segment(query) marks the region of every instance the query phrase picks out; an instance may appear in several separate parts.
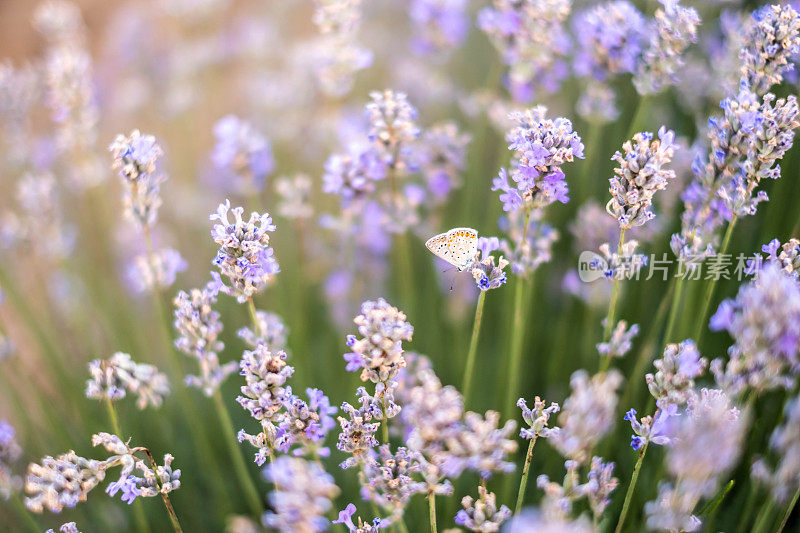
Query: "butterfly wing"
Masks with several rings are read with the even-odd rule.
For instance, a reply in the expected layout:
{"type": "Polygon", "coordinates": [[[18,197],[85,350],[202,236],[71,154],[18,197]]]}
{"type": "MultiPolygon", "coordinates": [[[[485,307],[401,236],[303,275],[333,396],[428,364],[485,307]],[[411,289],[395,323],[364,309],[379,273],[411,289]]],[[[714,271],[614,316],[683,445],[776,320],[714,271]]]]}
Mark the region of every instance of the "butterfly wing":
{"type": "Polygon", "coordinates": [[[436,256],[452,264],[452,263],[448,254],[448,238],[447,233],[442,233],[430,238],[425,244],[428,249],[436,256]]]}
{"type": "Polygon", "coordinates": [[[453,228],[447,234],[447,253],[449,255],[445,259],[462,271],[469,267],[473,262],[477,253],[477,248],[478,232],[471,228],[453,228]]]}

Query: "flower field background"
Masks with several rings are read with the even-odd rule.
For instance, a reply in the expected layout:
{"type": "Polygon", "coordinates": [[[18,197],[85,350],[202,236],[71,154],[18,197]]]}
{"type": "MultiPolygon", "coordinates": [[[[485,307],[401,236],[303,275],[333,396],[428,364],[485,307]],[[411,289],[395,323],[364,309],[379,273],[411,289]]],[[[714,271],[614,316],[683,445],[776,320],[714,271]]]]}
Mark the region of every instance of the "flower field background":
{"type": "Polygon", "coordinates": [[[153,0],[105,3],[52,1],[0,3],[0,185],[0,529],[10,531],[411,531],[793,531],[800,527],[800,280],[800,160],[795,146],[800,20],[795,4],[538,0],[288,0],[153,0]]]}

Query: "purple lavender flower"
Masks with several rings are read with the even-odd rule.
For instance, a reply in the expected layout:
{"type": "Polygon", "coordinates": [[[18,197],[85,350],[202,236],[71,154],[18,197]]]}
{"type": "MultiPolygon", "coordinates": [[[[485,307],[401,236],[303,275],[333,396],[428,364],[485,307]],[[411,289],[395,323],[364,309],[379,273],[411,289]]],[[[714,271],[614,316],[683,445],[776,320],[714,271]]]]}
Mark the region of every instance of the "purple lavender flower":
{"type": "Polygon", "coordinates": [[[654,416],[647,416],[637,419],[637,413],[635,409],[630,409],[625,415],[623,419],[630,422],[634,434],[631,438],[631,447],[635,450],[640,450],[642,447],[651,443],[658,445],[664,445],[669,444],[670,440],[665,434],[667,428],[666,423],[669,418],[673,416],[677,416],[677,404],[669,404],[663,409],[659,408],[654,416]]]}
{"type": "Polygon", "coordinates": [[[781,82],[785,73],[793,69],[793,65],[789,60],[800,51],[800,16],[791,5],[766,5],[753,12],[753,22],[750,26],[746,40],[747,46],[740,51],[742,80],[757,94],[765,94],[771,86],[781,82]]]}
{"type": "Polygon", "coordinates": [[[86,383],[85,395],[90,399],[115,401],[124,398],[128,392],[137,396],[136,404],[139,409],[143,409],[149,406],[160,407],[163,402],[163,398],[170,393],[169,383],[165,374],[159,372],[157,367],[147,364],[140,364],[133,361],[130,355],[122,352],[117,352],[106,360],[95,359],[89,363],[90,378],[86,383]]]}
{"type": "Polygon", "coordinates": [[[400,446],[396,453],[392,453],[388,445],[383,445],[378,450],[377,457],[371,459],[366,462],[364,470],[364,480],[362,486],[362,497],[373,502],[399,519],[402,515],[412,495],[426,492],[426,484],[414,480],[413,476],[422,470],[422,457],[419,453],[400,446]]]}
{"type": "Polygon", "coordinates": [[[340,408],[349,418],[339,416],[338,420],[341,427],[337,448],[352,455],[339,465],[344,469],[361,464],[369,457],[370,450],[379,444],[374,435],[381,424],[372,422],[373,414],[372,410],[362,405],[358,410],[345,401],[340,408]]]}
{"type": "Polygon", "coordinates": [[[518,400],[517,405],[522,411],[523,420],[530,427],[520,429],[520,437],[529,440],[541,437],[546,438],[555,433],[559,428],[548,428],[549,419],[551,415],[557,413],[561,407],[556,403],[551,403],[549,407],[545,407],[546,403],[537,396],[534,399],[534,409],[529,409],[526,402],[523,397],[518,400]]]}
{"type": "Polygon", "coordinates": [[[338,519],[333,521],[334,524],[342,524],[346,527],[350,533],[378,533],[379,530],[389,525],[378,517],[374,518],[372,523],[365,523],[359,516],[355,524],[353,520],[353,516],[356,512],[356,506],[350,502],[346,507],[346,508],[338,513],[338,519]]]}
{"type": "Polygon", "coordinates": [[[177,274],[186,270],[189,265],[177,250],[169,248],[162,248],[152,254],[144,254],[136,256],[128,266],[127,275],[128,281],[137,293],[143,293],[148,291],[168,289],[175,282],[177,274]]]}
{"type": "Polygon", "coordinates": [[[524,208],[540,208],[557,201],[564,203],[568,201],[568,189],[561,166],[567,162],[571,162],[576,158],[583,158],[583,145],[578,134],[572,130],[572,123],[567,118],[546,119],[546,107],[538,106],[523,113],[517,112],[511,113],[510,117],[516,124],[505,136],[511,150],[515,151],[510,176],[513,184],[509,184],[507,173],[503,170],[493,182],[492,190],[500,190],[504,211],[512,211],[524,208]]]}
{"type": "Polygon", "coordinates": [[[0,500],[8,500],[10,496],[18,491],[22,488],[22,481],[20,477],[13,475],[12,466],[22,455],[22,449],[18,444],[15,437],[15,429],[9,423],[4,420],[0,420],[0,500]]]}
{"type": "Polygon", "coordinates": [[[758,393],[777,388],[791,388],[800,368],[800,282],[784,273],[776,264],[767,264],[760,272],[758,278],[742,286],[736,298],[723,301],[710,321],[711,330],[726,330],[735,341],[728,351],[729,359],[726,363],[719,359],[713,361],[711,367],[717,383],[731,395],[738,395],[748,388],[758,393]]]}
{"type": "Polygon", "coordinates": [[[118,492],[122,491],[121,500],[129,505],[133,503],[137,497],[141,496],[141,492],[139,485],[143,480],[135,476],[127,476],[117,481],[110,483],[106,489],[106,493],[113,498],[118,492]]]}
{"type": "Polygon", "coordinates": [[[105,478],[105,468],[101,461],[91,460],[81,457],[71,451],[57,457],[47,456],[42,459],[40,464],[34,462],[29,465],[25,483],[25,490],[30,496],[25,498],[25,505],[31,512],[40,513],[46,509],[50,512],[59,513],[65,508],[72,508],[80,502],[86,501],[88,493],[100,483],[105,478]]]}
{"type": "Polygon", "coordinates": [[[779,502],[785,502],[800,486],[800,400],[796,396],[786,404],[782,423],[774,429],[770,437],[769,446],[778,458],[778,462],[774,469],[770,468],[763,457],[753,465],[753,476],[763,482],[769,487],[774,498],[779,502]]]}
{"type": "Polygon", "coordinates": [[[401,171],[414,166],[410,163],[408,145],[420,136],[422,130],[416,125],[417,111],[408,101],[405,93],[385,90],[381,92],[375,91],[369,94],[372,101],[365,106],[370,125],[368,138],[379,151],[381,159],[386,166],[392,172],[401,171]]]}
{"type": "Polygon", "coordinates": [[[414,33],[414,39],[413,46],[416,51],[425,54],[429,53],[440,54],[446,53],[460,46],[466,37],[469,27],[468,2],[464,0],[413,0],[409,9],[409,15],[412,22],[414,33]]]}
{"type": "Polygon", "coordinates": [[[512,516],[511,510],[504,505],[498,507],[495,494],[487,492],[486,487],[480,486],[478,488],[479,497],[477,500],[470,496],[465,496],[461,501],[461,505],[465,508],[457,512],[455,519],[455,523],[468,529],[475,532],[490,533],[500,531],[500,526],[512,516]]]}
{"type": "Polygon", "coordinates": [[[276,314],[260,310],[256,310],[255,317],[256,324],[252,330],[250,326],[240,328],[237,332],[237,336],[253,349],[261,345],[265,346],[272,352],[285,351],[287,342],[288,333],[288,329],[281,318],[276,314]]]}
{"type": "Polygon", "coordinates": [[[650,393],[654,397],[659,408],[666,409],[671,405],[679,406],[685,404],[688,399],[693,392],[694,384],[694,379],[701,375],[708,364],[707,360],[701,357],[696,345],[690,338],[678,344],[666,344],[662,358],[655,360],[653,364],[656,369],[655,374],[648,373],[645,377],[650,393]]]}
{"type": "Polygon", "coordinates": [[[264,288],[280,270],[277,262],[273,256],[273,249],[269,245],[269,233],[276,229],[269,214],[251,213],[249,220],[245,221],[242,216],[244,210],[241,206],[231,209],[230,203],[227,199],[224,204],[220,204],[216,213],[210,216],[210,220],[219,222],[213,225],[211,236],[220,247],[213,263],[220,269],[221,273],[212,272],[212,276],[221,291],[236,297],[241,304],[264,288]],[[225,285],[221,280],[220,273],[228,278],[232,286],[225,285]],[[233,214],[233,220],[229,219],[229,214],[233,214]]]}
{"type": "Polygon", "coordinates": [[[231,182],[233,189],[239,192],[257,192],[263,190],[267,176],[272,172],[274,165],[270,142],[248,122],[233,115],[227,115],[216,122],[213,131],[216,142],[211,157],[212,162],[218,174],[217,179],[226,182],[231,182]]]}
{"type": "Polygon", "coordinates": [[[503,271],[505,267],[509,264],[501,254],[495,265],[495,257],[490,254],[494,251],[500,249],[500,240],[496,237],[479,237],[478,242],[479,255],[473,263],[471,270],[472,275],[475,280],[476,284],[481,291],[485,291],[498,288],[507,282],[506,275],[503,271]]]}
{"type": "Polygon", "coordinates": [[[335,154],[330,157],[325,165],[325,173],[323,177],[323,191],[329,194],[335,194],[340,195],[344,206],[349,206],[352,202],[370,195],[375,191],[375,182],[384,179],[386,175],[386,169],[378,154],[372,147],[352,142],[347,153],[342,155],[335,154]]]}
{"type": "Polygon", "coordinates": [[[461,184],[459,174],[464,170],[466,162],[466,148],[471,139],[470,134],[460,133],[455,123],[449,122],[432,125],[423,132],[421,141],[415,150],[420,170],[425,179],[428,191],[432,194],[437,202],[443,202],[452,190],[461,184]]]}
{"type": "Polygon", "coordinates": [[[113,157],[113,168],[117,171],[125,186],[124,205],[126,216],[136,223],[140,228],[151,227],[155,224],[158,210],[162,202],[159,196],[160,185],[166,177],[157,170],[157,163],[163,152],[152,135],[141,135],[138,130],[133,130],[129,136],[118,135],[110,146],[113,157]]]}
{"type": "Polygon", "coordinates": [[[329,449],[321,446],[328,433],[337,424],[331,416],[336,413],[337,409],[331,406],[328,398],[321,390],[313,388],[306,389],[306,393],[309,399],[307,402],[292,394],[291,387],[286,387],[286,398],[283,403],[284,409],[277,427],[275,442],[275,447],[284,453],[288,452],[293,445],[301,446],[294,451],[294,455],[303,455],[310,454],[325,457],[329,455],[329,449]]]}
{"type": "Polygon", "coordinates": [[[487,479],[497,472],[509,473],[517,467],[514,463],[509,461],[507,456],[515,452],[517,448],[517,443],[509,438],[515,432],[516,422],[509,420],[499,428],[500,414],[495,411],[487,411],[484,416],[473,412],[467,412],[464,416],[463,426],[452,434],[445,442],[449,456],[442,466],[443,471],[448,477],[457,478],[465,469],[477,472],[483,479],[487,479]]]}
{"type": "MultiPolygon", "coordinates": [[[[631,325],[629,329],[626,320],[620,320],[613,329],[608,342],[598,343],[596,346],[599,354],[604,357],[611,359],[623,357],[631,350],[633,338],[639,334],[639,326],[636,324],[631,325]]],[[[602,325],[605,327],[605,318],[602,325]]]]}
{"type": "Polygon", "coordinates": [[[274,528],[283,533],[290,533],[300,531],[316,532],[325,530],[330,522],[323,516],[332,508],[332,501],[340,492],[332,477],[317,464],[303,459],[284,456],[280,456],[263,471],[267,479],[274,484],[275,490],[269,495],[272,511],[265,513],[263,517],[264,526],[274,528]]]}
{"type": "Polygon", "coordinates": [[[578,13],[573,21],[573,29],[578,44],[574,67],[576,73],[581,76],[590,76],[598,80],[603,81],[616,74],[635,72],[647,38],[647,22],[643,15],[628,1],[621,0],[605,3],[578,13]]]}
{"type": "Polygon", "coordinates": [[[782,245],[778,239],[774,239],[767,244],[762,246],[762,250],[767,256],[756,255],[748,264],[746,272],[751,275],[758,275],[758,273],[765,264],[774,263],[787,274],[795,278],[800,275],[800,240],[792,238],[782,245]]]}

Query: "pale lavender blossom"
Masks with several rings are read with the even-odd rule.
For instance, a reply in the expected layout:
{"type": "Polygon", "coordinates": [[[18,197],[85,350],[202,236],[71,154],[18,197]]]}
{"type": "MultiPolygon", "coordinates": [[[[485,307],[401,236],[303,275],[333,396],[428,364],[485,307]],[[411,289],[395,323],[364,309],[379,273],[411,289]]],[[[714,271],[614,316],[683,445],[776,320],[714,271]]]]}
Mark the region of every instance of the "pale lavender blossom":
{"type": "Polygon", "coordinates": [[[14,475],[12,468],[15,462],[19,460],[22,454],[22,449],[16,441],[16,433],[14,427],[4,420],[0,420],[0,500],[7,500],[22,488],[22,479],[18,476],[14,475]]]}
{"type": "Polygon", "coordinates": [[[356,523],[352,520],[356,512],[356,506],[350,502],[343,511],[339,511],[337,520],[332,521],[333,524],[342,524],[348,529],[349,533],[378,533],[379,530],[389,525],[379,517],[374,518],[371,523],[365,522],[359,516],[356,523]]]}
{"type": "Polygon", "coordinates": [[[574,460],[566,460],[565,465],[566,475],[560,484],[550,480],[547,475],[540,475],[537,479],[537,486],[545,492],[542,507],[545,515],[552,520],[568,520],[574,504],[581,499],[586,497],[595,520],[599,520],[610,500],[609,495],[614,491],[618,484],[618,480],[613,477],[614,463],[603,463],[602,458],[594,456],[592,460],[586,483],[580,483],[579,469],[581,464],[574,460]]]}
{"type": "Polygon", "coordinates": [[[283,351],[286,349],[288,334],[288,329],[281,318],[276,314],[260,310],[255,312],[256,322],[255,331],[249,326],[240,328],[237,332],[237,336],[241,339],[249,346],[253,348],[263,345],[273,352],[283,351]]]}
{"type": "Polygon", "coordinates": [[[360,199],[370,196],[375,190],[375,182],[382,180],[386,177],[386,169],[378,154],[372,146],[366,146],[360,143],[351,143],[346,153],[332,155],[325,164],[325,171],[322,189],[325,193],[339,195],[345,207],[360,199]]]}
{"type": "Polygon", "coordinates": [[[728,299],[722,302],[710,322],[711,330],[726,330],[735,342],[728,350],[729,358],[727,362],[717,358],[711,365],[717,384],[736,397],[749,388],[758,393],[777,388],[791,388],[800,370],[800,282],[787,274],[775,264],[767,264],[760,272],[758,278],[743,285],[735,299],[728,299]]]}
{"type": "Polygon", "coordinates": [[[225,346],[219,337],[223,328],[219,313],[211,307],[217,302],[218,288],[214,283],[208,283],[203,289],[192,289],[189,293],[180,290],[173,301],[175,307],[173,324],[178,333],[178,337],[174,343],[176,348],[187,355],[196,359],[200,371],[200,375],[187,375],[185,381],[187,385],[200,388],[206,396],[211,396],[216,392],[227,377],[238,370],[238,362],[232,361],[220,365],[219,356],[225,346]]]}
{"type": "Polygon", "coordinates": [[[768,255],[765,257],[757,254],[752,261],[748,263],[746,273],[753,275],[758,275],[758,273],[765,264],[774,263],[784,272],[797,279],[800,274],[800,240],[792,238],[782,245],[778,239],[774,239],[762,246],[762,252],[768,255]]]}
{"type": "Polygon", "coordinates": [[[694,8],[681,6],[677,0],[660,0],[663,7],[656,10],[654,19],[649,28],[649,44],[643,51],[634,78],[634,84],[640,94],[657,93],[665,87],[676,82],[676,74],[684,65],[683,53],[688,46],[697,40],[697,30],[700,23],[700,17],[694,8]]]}
{"type": "Polygon", "coordinates": [[[213,225],[211,236],[220,247],[213,262],[221,272],[212,272],[212,277],[220,286],[221,291],[237,298],[240,303],[245,302],[255,294],[263,290],[280,270],[278,264],[273,255],[269,234],[276,229],[269,214],[252,212],[248,220],[244,220],[242,216],[244,211],[242,207],[231,208],[227,199],[224,204],[219,205],[216,213],[210,215],[210,220],[218,222],[213,225]],[[220,277],[220,273],[229,279],[231,286],[225,285],[220,277]]]}
{"type": "Polygon", "coordinates": [[[526,217],[523,211],[512,210],[499,220],[499,227],[509,237],[500,240],[500,249],[510,263],[510,268],[513,273],[519,275],[525,275],[536,270],[539,266],[550,261],[552,257],[552,249],[559,237],[558,230],[543,221],[544,211],[537,209],[532,209],[527,218],[527,230],[525,226],[526,217]]]}
{"type": "Polygon", "coordinates": [[[455,523],[466,528],[471,531],[485,533],[493,533],[500,530],[500,526],[512,516],[511,510],[507,506],[503,505],[498,506],[495,493],[487,492],[485,487],[479,485],[478,490],[479,496],[477,500],[470,496],[465,496],[461,501],[461,505],[465,508],[457,512],[455,519],[455,523]]]}
{"type": "Polygon", "coordinates": [[[40,463],[30,463],[25,482],[25,490],[30,496],[25,498],[25,505],[31,512],[40,513],[46,510],[53,513],[60,513],[63,509],[73,507],[80,502],[86,501],[88,493],[98,485],[105,477],[105,464],[100,461],[83,458],[71,451],[57,457],[47,456],[42,459],[40,463]]]}
{"type": "Polygon", "coordinates": [[[166,375],[158,371],[157,367],[152,365],[134,362],[129,354],[121,352],[117,352],[106,360],[96,359],[89,363],[90,378],[86,383],[85,395],[90,399],[115,401],[124,398],[128,392],[137,396],[136,404],[139,409],[143,409],[149,406],[160,407],[163,402],[164,397],[170,393],[169,383],[166,375]]]}
{"type": "Polygon", "coordinates": [[[295,457],[281,456],[263,470],[266,478],[275,485],[275,489],[268,497],[273,510],[265,513],[263,520],[265,526],[286,533],[292,533],[296,531],[325,531],[329,523],[325,515],[333,506],[331,500],[339,495],[339,489],[334,482],[332,476],[326,472],[316,463],[295,457]]]}
{"type": "Polygon", "coordinates": [[[308,402],[292,394],[291,387],[286,387],[286,398],[283,403],[284,410],[280,415],[275,438],[275,448],[285,453],[290,451],[293,446],[297,446],[293,452],[296,456],[309,454],[323,457],[327,457],[330,453],[329,449],[322,445],[329,431],[335,427],[336,423],[331,415],[335,414],[337,409],[331,406],[328,398],[321,390],[313,388],[306,388],[308,402]]]}
{"type": "Polygon", "coordinates": [[[378,445],[375,434],[381,423],[373,422],[373,410],[363,405],[358,409],[346,402],[342,404],[341,409],[347,417],[338,416],[338,420],[341,428],[337,446],[339,450],[352,455],[339,465],[344,469],[363,464],[370,457],[371,449],[378,445]]]}
{"type": "MultiPolygon", "coordinates": [[[[599,354],[605,358],[612,359],[624,357],[628,353],[632,347],[633,338],[637,336],[639,332],[639,328],[638,324],[633,324],[628,329],[628,323],[624,320],[620,320],[612,330],[609,340],[596,345],[599,354]]],[[[605,327],[607,319],[603,319],[603,326],[605,327]]]]}
{"type": "Polygon", "coordinates": [[[150,228],[155,224],[159,207],[163,204],[159,195],[161,183],[165,180],[164,174],[159,171],[157,162],[164,153],[153,135],[143,135],[137,130],[133,130],[129,136],[118,135],[109,148],[113,157],[113,169],[117,171],[125,186],[124,207],[126,216],[140,228],[150,228]]]}
{"type": "Polygon", "coordinates": [[[564,456],[582,463],[588,459],[593,448],[613,427],[618,399],[616,392],[623,380],[622,375],[615,370],[590,376],[583,370],[574,373],[570,380],[572,392],[563,404],[558,418],[559,430],[551,433],[549,439],[552,445],[564,456]]]}
{"type": "Polygon", "coordinates": [[[402,342],[412,340],[414,328],[406,319],[406,315],[381,298],[374,301],[365,301],[361,307],[361,313],[354,320],[361,338],[349,334],[346,344],[354,351],[344,355],[348,371],[355,371],[361,369],[361,380],[375,383],[386,382],[396,377],[397,371],[405,365],[402,342]]]}
{"type": "Polygon", "coordinates": [[[547,438],[556,432],[557,428],[548,427],[550,416],[558,412],[560,408],[559,404],[555,403],[551,403],[549,407],[545,407],[546,403],[537,395],[534,400],[534,405],[533,410],[529,408],[524,398],[520,398],[517,402],[517,406],[521,409],[523,420],[529,427],[520,429],[520,437],[526,439],[536,439],[540,437],[547,438]]]}
{"type": "Polygon", "coordinates": [[[416,122],[417,116],[417,110],[409,103],[405,93],[392,91],[387,89],[381,92],[374,91],[370,93],[371,102],[366,105],[366,111],[370,126],[368,138],[379,151],[381,160],[391,172],[404,171],[413,166],[409,159],[409,145],[420,136],[421,131],[416,122]]]}
{"type": "Polygon", "coordinates": [[[144,293],[150,291],[167,289],[175,282],[177,274],[186,270],[188,265],[179,252],[171,248],[163,248],[152,253],[137,255],[127,267],[127,278],[136,293],[144,293]]]}
{"type": "Polygon", "coordinates": [[[580,96],[576,104],[576,111],[581,117],[590,122],[595,123],[602,124],[615,121],[619,117],[620,111],[617,105],[615,92],[606,83],[593,80],[588,83],[584,91],[580,96]]]}
{"type": "Polygon", "coordinates": [[[577,43],[574,70],[580,76],[589,76],[601,82],[615,75],[625,73],[634,73],[638,67],[642,51],[645,46],[649,28],[645,18],[629,1],[621,0],[600,4],[579,13],[573,18],[573,28],[577,43]]]}
{"type": "MultiPolygon", "coordinates": [[[[60,526],[58,531],[61,533],[81,533],[78,528],[76,522],[67,522],[60,526]]],[[[53,529],[48,529],[45,533],[55,533],[53,529]]]]}
{"type": "Polygon", "coordinates": [[[653,197],[657,191],[666,189],[668,181],[675,178],[675,171],[663,167],[670,163],[674,152],[674,132],[662,126],[658,133],[658,140],[654,140],[651,132],[636,133],[631,141],[626,141],[623,145],[624,155],[618,151],[611,158],[620,165],[614,169],[615,176],[609,179],[611,198],[606,207],[607,212],[615,218],[623,230],[635,226],[640,226],[655,217],[651,208],[653,197]]]}
{"type": "Polygon", "coordinates": [[[314,209],[310,202],[313,182],[309,176],[305,174],[300,173],[290,177],[286,177],[278,178],[275,182],[275,191],[279,197],[277,211],[280,216],[287,219],[298,220],[305,220],[313,217],[314,209]]]}
{"type": "Polygon", "coordinates": [[[800,51],[800,16],[791,5],[776,5],[765,5],[752,13],[753,22],[750,26],[746,39],[747,45],[740,52],[742,80],[757,94],[764,94],[772,86],[781,82],[785,74],[793,69],[792,57],[800,51]]]}
{"type": "Polygon", "coordinates": [[[427,188],[438,203],[447,199],[451,191],[461,185],[460,173],[464,171],[466,163],[466,150],[471,138],[469,134],[461,133],[454,122],[444,122],[433,125],[422,133],[421,140],[414,152],[421,172],[425,179],[427,188]]]}
{"type": "Polygon", "coordinates": [[[517,467],[508,457],[517,450],[517,442],[509,438],[515,433],[516,421],[508,420],[500,427],[500,414],[495,411],[487,411],[484,416],[473,412],[467,412],[464,416],[463,425],[458,431],[454,431],[445,441],[446,449],[448,456],[442,466],[442,470],[449,477],[456,478],[465,470],[477,472],[483,479],[487,479],[496,473],[510,473],[517,467]]]}
{"type": "Polygon", "coordinates": [[[233,190],[242,193],[258,192],[264,189],[267,176],[272,172],[274,165],[271,146],[267,138],[262,134],[249,122],[233,115],[227,115],[215,123],[213,131],[216,142],[211,157],[215,170],[214,179],[224,186],[227,191],[233,190]]]}
{"type": "Polygon", "coordinates": [[[692,532],[698,530],[703,523],[693,513],[697,500],[694,494],[682,491],[671,483],[661,481],[658,486],[658,493],[656,499],[645,504],[644,509],[647,518],[646,525],[649,530],[676,532],[692,532]]]}
{"type": "Polygon", "coordinates": [[[495,264],[495,258],[491,253],[501,248],[501,243],[497,237],[478,237],[478,244],[479,255],[473,263],[471,269],[471,273],[478,287],[481,291],[485,291],[498,288],[507,282],[504,270],[509,263],[501,254],[497,260],[497,264],[495,264]]]}
{"type": "Polygon", "coordinates": [[[677,416],[677,405],[673,403],[667,405],[663,408],[659,407],[654,416],[647,416],[637,419],[637,410],[631,409],[624,415],[624,420],[629,421],[634,435],[632,435],[630,444],[633,449],[638,451],[650,443],[662,446],[670,443],[670,439],[665,433],[667,426],[666,424],[670,417],[677,416]]]}
{"type": "Polygon", "coordinates": [[[694,390],[694,379],[700,376],[705,370],[708,364],[707,360],[701,357],[696,345],[690,338],[678,344],[670,343],[665,346],[662,358],[656,359],[653,363],[656,370],[655,374],[648,373],[645,377],[649,390],[659,408],[665,409],[670,405],[684,405],[694,390]]]}
{"type": "Polygon", "coordinates": [[[420,453],[400,446],[394,454],[387,445],[383,445],[378,448],[377,456],[372,458],[365,463],[361,492],[362,498],[373,502],[393,516],[398,518],[402,516],[409,501],[414,494],[426,492],[426,483],[414,481],[414,476],[420,472],[422,467],[422,457],[420,453]]]}
{"type": "Polygon", "coordinates": [[[789,401],[785,407],[783,420],[781,424],[774,429],[770,437],[769,445],[777,459],[777,463],[774,469],[768,466],[765,459],[760,459],[753,467],[753,476],[766,484],[770,489],[772,496],[779,502],[784,502],[800,488],[800,400],[796,397],[789,401]]]}
{"type": "Polygon", "coordinates": [[[585,515],[574,520],[567,517],[553,515],[536,509],[527,508],[510,520],[506,529],[507,533],[594,533],[595,529],[585,515]]]}

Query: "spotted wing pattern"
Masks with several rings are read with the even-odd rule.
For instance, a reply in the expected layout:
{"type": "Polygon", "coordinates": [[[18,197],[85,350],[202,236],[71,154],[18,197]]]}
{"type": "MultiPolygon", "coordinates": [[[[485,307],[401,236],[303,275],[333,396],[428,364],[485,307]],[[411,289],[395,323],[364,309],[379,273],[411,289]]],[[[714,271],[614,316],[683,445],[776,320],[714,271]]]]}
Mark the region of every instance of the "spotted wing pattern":
{"type": "Polygon", "coordinates": [[[446,233],[440,234],[433,237],[426,242],[426,247],[434,254],[461,270],[465,269],[471,265],[477,252],[477,244],[478,234],[476,230],[469,228],[454,228],[446,233]]]}

